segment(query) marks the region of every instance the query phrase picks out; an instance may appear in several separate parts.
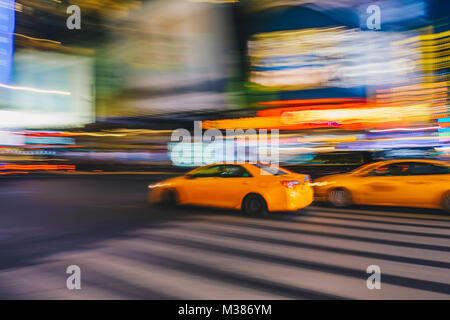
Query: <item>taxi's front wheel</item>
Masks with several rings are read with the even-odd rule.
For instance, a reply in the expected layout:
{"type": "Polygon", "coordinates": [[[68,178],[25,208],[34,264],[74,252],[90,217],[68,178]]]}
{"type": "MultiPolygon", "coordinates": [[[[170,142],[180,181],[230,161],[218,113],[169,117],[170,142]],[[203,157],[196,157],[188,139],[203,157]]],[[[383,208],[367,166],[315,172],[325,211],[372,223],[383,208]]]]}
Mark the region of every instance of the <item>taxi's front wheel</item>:
{"type": "Polygon", "coordinates": [[[445,193],[442,200],[442,206],[444,210],[448,213],[450,213],[450,191],[449,191],[445,193]]]}
{"type": "Polygon", "coordinates": [[[332,190],[331,190],[328,195],[329,201],[334,207],[338,207],[342,208],[347,207],[351,205],[352,201],[351,195],[349,191],[343,188],[337,188],[332,190]]]}
{"type": "Polygon", "coordinates": [[[177,206],[178,202],[178,196],[176,191],[175,190],[167,189],[169,190],[164,190],[161,195],[161,198],[159,204],[165,206],[169,207],[173,207],[177,206]]]}
{"type": "Polygon", "coordinates": [[[266,202],[263,197],[257,194],[249,194],[244,198],[242,206],[242,209],[246,215],[257,215],[264,216],[268,214],[268,211],[266,202]]]}

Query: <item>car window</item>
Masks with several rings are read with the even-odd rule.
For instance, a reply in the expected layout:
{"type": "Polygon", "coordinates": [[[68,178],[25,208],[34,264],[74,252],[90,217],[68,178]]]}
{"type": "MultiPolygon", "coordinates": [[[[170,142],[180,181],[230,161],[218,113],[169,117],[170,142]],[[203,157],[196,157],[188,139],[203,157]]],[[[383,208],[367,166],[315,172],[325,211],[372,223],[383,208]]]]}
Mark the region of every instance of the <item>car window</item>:
{"type": "Polygon", "coordinates": [[[383,165],[385,166],[378,167],[374,169],[372,169],[369,173],[370,176],[387,176],[388,165],[383,165]]]}
{"type": "Polygon", "coordinates": [[[429,163],[413,163],[410,173],[410,175],[425,175],[446,174],[450,174],[450,168],[444,166],[436,165],[429,163]]]}
{"type": "Polygon", "coordinates": [[[411,171],[412,165],[411,163],[394,163],[392,164],[384,165],[380,167],[373,169],[370,173],[371,176],[404,176],[408,175],[411,171]]]}
{"type": "Polygon", "coordinates": [[[199,177],[219,177],[222,171],[222,165],[217,165],[215,166],[211,166],[207,167],[199,168],[187,174],[188,176],[199,177]]]}
{"type": "Polygon", "coordinates": [[[251,175],[244,167],[237,165],[225,165],[223,166],[222,167],[222,171],[220,175],[220,177],[228,178],[228,177],[232,178],[233,177],[251,177],[251,175]]]}
{"type": "Polygon", "coordinates": [[[367,163],[357,168],[352,171],[351,172],[351,173],[356,174],[365,174],[370,171],[379,164],[375,163],[367,163]]]}
{"type": "Polygon", "coordinates": [[[275,176],[284,175],[288,174],[288,172],[276,167],[258,163],[256,164],[252,164],[255,166],[265,171],[265,172],[275,176]]]}
{"type": "Polygon", "coordinates": [[[352,153],[326,153],[324,154],[319,154],[315,155],[312,159],[306,162],[310,164],[321,164],[325,165],[329,164],[338,165],[349,165],[349,164],[353,165],[362,164],[364,161],[362,154],[352,153]]]}

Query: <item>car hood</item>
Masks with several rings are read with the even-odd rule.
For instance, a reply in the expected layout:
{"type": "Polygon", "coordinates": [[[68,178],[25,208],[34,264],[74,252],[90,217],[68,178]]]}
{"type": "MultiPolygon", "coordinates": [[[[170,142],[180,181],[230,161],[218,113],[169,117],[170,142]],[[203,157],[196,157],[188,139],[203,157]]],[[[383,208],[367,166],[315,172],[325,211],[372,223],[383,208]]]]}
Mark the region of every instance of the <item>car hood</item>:
{"type": "Polygon", "coordinates": [[[149,188],[155,188],[162,187],[174,184],[181,181],[185,179],[185,177],[183,176],[176,176],[178,177],[174,177],[157,182],[153,183],[149,185],[149,188]]]}

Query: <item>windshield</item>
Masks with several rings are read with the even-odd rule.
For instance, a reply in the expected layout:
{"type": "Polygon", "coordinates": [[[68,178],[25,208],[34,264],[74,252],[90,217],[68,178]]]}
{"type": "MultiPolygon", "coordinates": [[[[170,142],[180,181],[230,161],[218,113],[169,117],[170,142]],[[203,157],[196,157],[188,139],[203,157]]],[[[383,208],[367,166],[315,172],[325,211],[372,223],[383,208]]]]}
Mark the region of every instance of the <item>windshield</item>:
{"type": "Polygon", "coordinates": [[[380,164],[378,161],[377,163],[373,163],[365,164],[355,169],[350,172],[352,174],[357,174],[365,172],[373,168],[379,164],[380,164]]]}

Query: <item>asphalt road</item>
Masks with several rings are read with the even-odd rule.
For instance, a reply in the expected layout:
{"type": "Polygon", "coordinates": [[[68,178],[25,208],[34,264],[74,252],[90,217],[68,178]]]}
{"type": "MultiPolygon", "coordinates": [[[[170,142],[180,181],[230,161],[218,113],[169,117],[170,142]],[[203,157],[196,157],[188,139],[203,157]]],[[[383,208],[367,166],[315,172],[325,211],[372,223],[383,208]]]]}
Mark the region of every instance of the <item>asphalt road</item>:
{"type": "Polygon", "coordinates": [[[450,299],[450,217],[438,211],[401,208],[358,207],[344,210],[317,206],[312,206],[296,214],[278,213],[266,218],[248,218],[238,212],[200,208],[185,208],[171,209],[148,206],[145,201],[148,183],[163,178],[154,176],[97,176],[20,179],[0,180],[0,299],[336,299],[450,299]],[[81,290],[68,290],[66,286],[66,268],[75,264],[81,268],[81,290]],[[369,290],[366,285],[367,266],[378,265],[381,271],[381,289],[369,290]]]}

